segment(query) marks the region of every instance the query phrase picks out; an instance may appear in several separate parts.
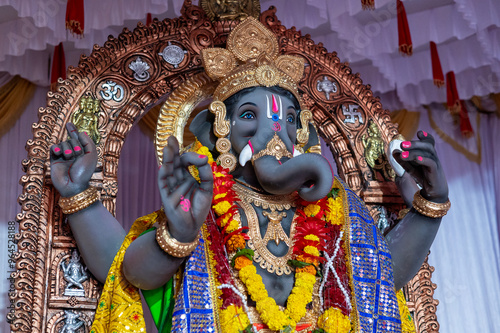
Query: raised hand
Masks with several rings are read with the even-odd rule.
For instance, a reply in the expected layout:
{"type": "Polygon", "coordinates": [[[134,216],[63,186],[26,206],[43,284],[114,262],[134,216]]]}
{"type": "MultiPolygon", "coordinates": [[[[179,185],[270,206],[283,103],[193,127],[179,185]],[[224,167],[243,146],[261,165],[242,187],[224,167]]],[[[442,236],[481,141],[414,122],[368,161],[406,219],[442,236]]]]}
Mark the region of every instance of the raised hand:
{"type": "Polygon", "coordinates": [[[91,138],[85,132],[79,132],[72,123],[67,123],[66,128],[69,134],[70,139],[51,146],[50,151],[51,173],[52,182],[54,186],[63,197],[70,197],[79,193],[88,188],[90,180],[97,164],[97,153],[95,145],[91,138]]]}
{"type": "Polygon", "coordinates": [[[417,134],[419,140],[409,141],[405,141],[401,143],[402,152],[394,152],[393,156],[397,161],[416,181],[422,188],[421,193],[424,198],[430,201],[441,203],[447,202],[448,197],[448,185],[440,162],[435,150],[435,140],[431,135],[420,130],[417,134]]]}
{"type": "Polygon", "coordinates": [[[163,151],[163,163],[160,168],[158,176],[158,182],[161,198],[168,221],[168,228],[171,235],[180,242],[192,242],[197,236],[200,228],[208,214],[212,200],[213,190],[213,176],[207,157],[190,152],[180,155],[178,142],[175,137],[171,136],[168,140],[167,145],[163,151]],[[199,184],[188,171],[188,165],[195,165],[198,169],[201,182],[199,184]]]}

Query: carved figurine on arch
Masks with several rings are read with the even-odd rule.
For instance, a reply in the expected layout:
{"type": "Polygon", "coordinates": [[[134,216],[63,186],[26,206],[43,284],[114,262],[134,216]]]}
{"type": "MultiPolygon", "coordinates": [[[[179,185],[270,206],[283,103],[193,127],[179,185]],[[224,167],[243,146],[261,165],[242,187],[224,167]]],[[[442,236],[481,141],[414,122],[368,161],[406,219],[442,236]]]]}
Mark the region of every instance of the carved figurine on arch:
{"type": "MultiPolygon", "coordinates": [[[[208,55],[202,62],[207,73],[193,75],[177,86],[167,103],[180,105],[172,118],[162,117],[156,141],[160,164],[159,187],[164,209],[139,219],[128,235],[100,201],[97,194],[102,189],[89,186],[98,159],[95,146],[89,137],[68,123],[70,139],[50,147],[52,182],[63,198],[61,207],[68,215],[68,220],[89,270],[105,285],[92,328],[97,332],[118,331],[123,323],[108,320],[116,317],[127,318],[137,332],[145,328],[138,290],[142,289],[153,310],[153,317],[160,332],[206,331],[208,327],[220,332],[257,331],[338,331],[342,332],[370,330],[401,331],[401,322],[394,287],[400,288],[418,270],[448,205],[438,202],[447,200],[447,187],[438,162],[425,177],[436,177],[441,180],[422,190],[422,197],[415,198],[415,207],[400,224],[398,231],[409,237],[423,237],[428,242],[412,249],[402,240],[389,235],[385,239],[372,228],[373,222],[360,199],[338,179],[333,179],[328,161],[308,148],[318,145],[318,131],[323,133],[326,122],[322,114],[312,113],[317,127],[298,121],[306,114],[301,99],[302,93],[312,96],[311,90],[303,89],[302,74],[304,58],[280,53],[275,35],[255,20],[246,19],[232,31],[225,49],[210,49],[202,53],[237,59],[236,65],[223,73],[213,73],[208,55]],[[206,109],[194,119],[190,128],[199,139],[192,147],[183,147],[180,143],[187,118],[200,97],[214,96],[214,113],[206,109]],[[358,278],[369,279],[361,267],[373,264],[379,275],[363,285],[358,278]],[[213,161],[225,154],[233,155],[218,161],[233,161],[234,171],[224,168],[213,161]],[[381,297],[368,303],[363,295],[375,288],[381,297]],[[408,230],[414,227],[420,230],[418,236],[408,230]],[[379,306],[389,298],[391,307],[379,306]],[[348,216],[345,212],[351,212],[363,220],[348,216]],[[360,243],[369,238],[377,241],[372,243],[360,243]],[[274,225],[266,237],[269,224],[274,225]],[[218,131],[228,125],[229,131],[218,131]],[[375,266],[387,268],[378,272],[375,266]],[[377,303],[378,312],[371,311],[377,303]],[[183,95],[184,100],[173,99],[183,95]]],[[[421,133],[416,141],[406,143],[396,158],[412,175],[420,163],[434,163],[432,138],[421,133]]],[[[101,130],[107,135],[103,155],[107,164],[119,154],[115,124],[101,130]]],[[[125,113],[152,101],[139,94],[120,112],[125,113]]],[[[152,76],[147,84],[152,88],[165,83],[166,78],[152,76]]],[[[125,129],[136,115],[118,118],[116,124],[125,129]]],[[[106,169],[104,183],[113,181],[113,168],[106,169]]],[[[368,113],[377,111],[378,104],[371,103],[371,108],[363,104],[368,113]]],[[[348,149],[339,150],[343,161],[349,160],[348,149]]],[[[348,93],[350,86],[331,74],[348,93]]],[[[366,103],[357,95],[353,95],[357,103],[366,103]]],[[[300,43],[290,42],[289,49],[300,43]]],[[[101,75],[93,82],[103,82],[101,75]]]]}

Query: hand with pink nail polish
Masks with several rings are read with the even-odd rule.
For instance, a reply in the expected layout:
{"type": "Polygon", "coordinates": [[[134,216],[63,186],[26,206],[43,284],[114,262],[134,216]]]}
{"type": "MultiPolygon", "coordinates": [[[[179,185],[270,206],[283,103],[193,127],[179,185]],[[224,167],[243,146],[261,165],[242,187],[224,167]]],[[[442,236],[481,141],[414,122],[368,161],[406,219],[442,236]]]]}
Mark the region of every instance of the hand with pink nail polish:
{"type": "Polygon", "coordinates": [[[88,135],[78,131],[72,123],[68,123],[66,127],[69,137],[69,139],[52,146],[50,150],[51,176],[53,185],[63,197],[70,197],[83,191],[89,186],[89,182],[95,170],[97,162],[97,153],[95,144],[88,135]]]}
{"type": "Polygon", "coordinates": [[[403,141],[401,144],[401,152],[392,154],[394,157],[403,168],[414,178],[416,182],[422,186],[421,195],[428,200],[436,202],[445,202],[448,198],[448,187],[441,164],[434,147],[435,143],[433,136],[423,131],[417,133],[418,140],[410,141],[403,141]]]}

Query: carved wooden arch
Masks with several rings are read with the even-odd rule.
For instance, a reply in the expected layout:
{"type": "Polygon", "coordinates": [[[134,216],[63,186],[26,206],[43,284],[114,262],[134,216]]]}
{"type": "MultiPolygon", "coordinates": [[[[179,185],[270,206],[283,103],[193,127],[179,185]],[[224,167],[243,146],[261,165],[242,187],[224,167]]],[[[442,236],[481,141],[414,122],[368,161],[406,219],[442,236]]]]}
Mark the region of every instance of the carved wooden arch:
{"type": "MultiPolygon", "coordinates": [[[[85,298],[66,297],[55,292],[64,288],[52,286],[62,281],[56,271],[60,258],[76,247],[74,240],[57,203],[58,195],[51,184],[48,158],[50,145],[66,138],[65,125],[77,109],[81,98],[87,96],[100,99],[99,130],[101,137],[98,149],[102,169],[94,174],[91,183],[101,189],[101,198],[106,208],[114,213],[117,190],[117,166],[124,139],[134,124],[151,105],[162,101],[185,80],[202,71],[200,53],[203,48],[223,45],[235,22],[210,22],[203,11],[185,0],[181,17],[153,22],[148,28],[140,23],[134,31],[125,30],[116,38],[110,37],[103,47],[95,46],[91,55],[81,57],[78,67],[68,69],[68,79],[60,82],[55,93],[49,92],[47,106],[39,109],[39,122],[33,125],[33,138],[27,142],[28,158],[22,162],[26,175],[21,178],[24,193],[18,198],[23,210],[18,215],[19,231],[17,235],[16,272],[12,274],[16,289],[10,296],[16,310],[8,315],[12,332],[54,332],[56,323],[61,326],[63,310],[78,310],[86,324],[92,317],[97,304],[100,287],[96,281],[91,279],[85,282],[85,298]],[[149,65],[149,77],[143,81],[136,79],[129,65],[139,57],[149,65]],[[185,56],[180,63],[168,62],[160,54],[168,46],[179,46],[185,56]],[[110,80],[123,89],[112,99],[103,86],[110,80]]],[[[275,16],[276,9],[272,8],[261,14],[261,21],[272,29],[279,37],[281,52],[303,56],[308,63],[305,76],[300,85],[305,103],[313,112],[318,131],[330,147],[335,157],[341,177],[372,207],[389,204],[395,209],[401,208],[401,200],[396,198],[396,189],[393,183],[378,180],[364,159],[361,138],[366,131],[369,118],[377,125],[386,144],[397,132],[396,126],[390,122],[388,113],[357,74],[352,74],[348,65],[341,63],[335,53],[328,53],[326,49],[293,29],[284,28],[275,16]],[[349,110],[349,105],[355,105],[364,121],[344,122],[349,116],[344,115],[343,106],[349,110]],[[328,96],[317,84],[324,78],[337,85],[337,91],[328,96]]],[[[415,320],[420,332],[437,332],[438,326],[435,314],[436,301],[431,297],[435,288],[429,279],[434,268],[428,267],[412,281],[421,289],[410,291],[410,296],[419,292],[425,296],[409,300],[419,304],[415,311],[415,320]]]]}

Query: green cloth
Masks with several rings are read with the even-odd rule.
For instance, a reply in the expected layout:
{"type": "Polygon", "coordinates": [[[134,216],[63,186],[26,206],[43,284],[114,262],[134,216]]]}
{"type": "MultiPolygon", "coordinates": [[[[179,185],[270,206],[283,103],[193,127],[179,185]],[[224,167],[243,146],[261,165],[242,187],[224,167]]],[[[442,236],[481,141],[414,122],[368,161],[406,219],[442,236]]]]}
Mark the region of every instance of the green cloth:
{"type": "Polygon", "coordinates": [[[172,316],[174,305],[174,297],[173,279],[170,279],[165,285],[159,288],[151,290],[141,290],[150,310],[159,333],[168,333],[171,331],[172,321],[172,316]]]}

